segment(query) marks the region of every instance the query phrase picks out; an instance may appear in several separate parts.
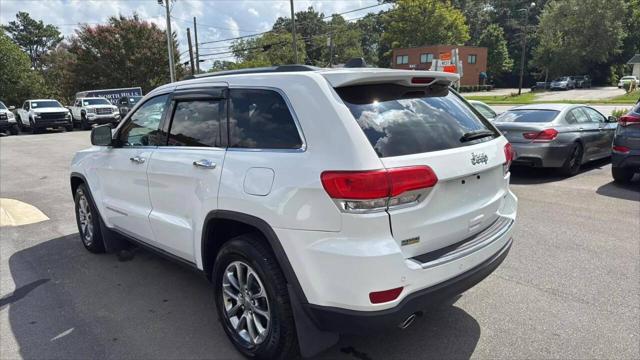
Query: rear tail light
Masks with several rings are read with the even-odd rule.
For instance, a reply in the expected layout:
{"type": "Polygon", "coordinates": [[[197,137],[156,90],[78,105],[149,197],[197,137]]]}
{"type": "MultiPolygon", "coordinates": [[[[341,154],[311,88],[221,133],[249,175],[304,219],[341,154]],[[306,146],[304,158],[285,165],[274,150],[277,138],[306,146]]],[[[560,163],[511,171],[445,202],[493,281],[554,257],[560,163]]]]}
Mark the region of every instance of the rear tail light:
{"type": "Polygon", "coordinates": [[[426,189],[433,187],[438,181],[437,176],[429,166],[413,166],[407,167],[365,171],[326,171],[321,174],[321,180],[325,190],[331,198],[335,200],[342,211],[349,212],[360,212],[383,211],[390,207],[416,203],[424,197],[426,189]]]}
{"type": "Polygon", "coordinates": [[[374,292],[369,293],[369,296],[371,303],[375,304],[387,302],[392,301],[398,298],[402,291],[404,287],[400,287],[396,288],[382,291],[374,292]]]}
{"type": "Polygon", "coordinates": [[[434,78],[426,77],[414,77],[411,79],[411,83],[414,84],[428,84],[432,83],[435,79],[434,78]]]}
{"type": "Polygon", "coordinates": [[[546,129],[539,132],[531,132],[523,133],[523,137],[526,139],[532,140],[535,142],[548,142],[553,140],[557,137],[558,133],[558,131],[554,129],[550,128],[552,129],[546,129]]]}
{"type": "Polygon", "coordinates": [[[506,174],[509,170],[513,160],[515,156],[511,143],[507,143],[506,145],[505,143],[504,149],[505,157],[506,161],[503,167],[504,169],[504,173],[506,174]]]}
{"type": "Polygon", "coordinates": [[[618,153],[625,154],[629,153],[631,149],[629,147],[623,146],[613,146],[612,148],[613,152],[618,153]]]}
{"type": "Polygon", "coordinates": [[[636,124],[640,123],[640,115],[632,114],[628,114],[619,118],[618,123],[621,126],[627,126],[631,124],[636,124]]]}

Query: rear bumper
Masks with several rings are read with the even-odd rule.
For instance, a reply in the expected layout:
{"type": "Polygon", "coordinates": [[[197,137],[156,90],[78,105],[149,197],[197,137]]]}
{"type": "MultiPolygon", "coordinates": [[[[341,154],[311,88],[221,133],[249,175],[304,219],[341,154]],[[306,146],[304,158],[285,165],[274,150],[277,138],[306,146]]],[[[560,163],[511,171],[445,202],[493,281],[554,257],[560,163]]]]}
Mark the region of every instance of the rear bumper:
{"type": "Polygon", "coordinates": [[[537,167],[561,167],[569,156],[574,144],[535,143],[512,143],[512,147],[516,154],[513,164],[537,167]]]}
{"type": "Polygon", "coordinates": [[[307,305],[308,312],[318,328],[325,331],[354,334],[364,334],[387,328],[396,327],[411,315],[438,305],[473,287],[493,272],[505,259],[513,242],[510,237],[507,243],[502,246],[499,251],[480,264],[465,272],[453,278],[438,284],[413,293],[407,296],[395,307],[379,311],[357,311],[338,308],[313,305],[307,305]]]}
{"type": "Polygon", "coordinates": [[[640,150],[633,150],[627,154],[622,154],[614,152],[613,151],[611,159],[612,163],[612,167],[619,168],[631,168],[640,169],[640,150]]]}

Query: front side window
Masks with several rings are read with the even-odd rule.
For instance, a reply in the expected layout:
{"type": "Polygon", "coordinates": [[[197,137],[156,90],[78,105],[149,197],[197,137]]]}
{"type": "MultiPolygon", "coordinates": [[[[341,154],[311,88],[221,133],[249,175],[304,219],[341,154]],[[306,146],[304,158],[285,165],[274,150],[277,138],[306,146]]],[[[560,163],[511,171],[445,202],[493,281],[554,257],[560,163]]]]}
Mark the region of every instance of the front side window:
{"type": "Polygon", "coordinates": [[[276,91],[261,89],[231,89],[229,107],[229,147],[234,148],[281,149],[298,149],[302,147],[302,141],[292,115],[286,103],[280,94],[276,91]]]}
{"type": "Polygon", "coordinates": [[[591,108],[586,107],[582,109],[588,114],[593,123],[604,123],[606,119],[605,118],[604,116],[597,111],[591,108]]]}
{"type": "Polygon", "coordinates": [[[197,101],[183,101],[176,103],[174,114],[170,125],[168,145],[172,146],[221,147],[221,137],[220,126],[221,120],[226,114],[224,102],[219,100],[199,100],[197,101]]]}
{"type": "Polygon", "coordinates": [[[443,150],[476,144],[480,141],[487,141],[499,136],[486,120],[479,118],[468,104],[450,90],[434,90],[427,88],[406,87],[392,84],[380,84],[378,85],[363,85],[335,88],[337,92],[366,136],[379,157],[388,157],[422,153],[443,150]],[[465,134],[486,130],[488,136],[472,140],[465,139],[465,134]]]}
{"type": "Polygon", "coordinates": [[[160,145],[163,141],[164,137],[159,130],[160,125],[166,106],[168,95],[162,95],[150,99],[137,109],[135,113],[130,117],[130,121],[124,125],[119,137],[124,146],[155,146],[160,145]]]}
{"type": "Polygon", "coordinates": [[[477,55],[471,54],[472,55],[468,55],[468,63],[471,64],[476,64],[477,60],[477,55]]]}

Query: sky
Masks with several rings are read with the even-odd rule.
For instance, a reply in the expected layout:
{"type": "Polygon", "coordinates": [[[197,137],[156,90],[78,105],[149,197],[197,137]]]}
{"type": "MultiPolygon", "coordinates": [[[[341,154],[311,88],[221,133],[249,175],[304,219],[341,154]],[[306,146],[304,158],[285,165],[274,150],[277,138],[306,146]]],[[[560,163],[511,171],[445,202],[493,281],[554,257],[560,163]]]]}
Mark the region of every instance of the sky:
{"type": "MultiPolygon", "coordinates": [[[[198,43],[247,35],[269,30],[279,16],[290,17],[290,0],[174,0],[171,7],[172,29],[177,35],[181,54],[181,63],[189,60],[186,29],[193,28],[193,16],[197,17],[198,25],[198,43]]],[[[56,25],[65,37],[71,36],[81,23],[92,25],[105,23],[110,16],[138,14],[140,18],[154,23],[161,29],[166,29],[165,8],[159,5],[156,0],[0,0],[0,23],[5,24],[15,19],[15,14],[19,11],[28,12],[33,19],[41,20],[46,24],[56,25]]],[[[320,0],[312,1],[294,0],[294,6],[297,12],[311,6],[326,15],[348,11],[378,4],[378,0],[320,0]]],[[[230,41],[200,46],[200,54],[225,52],[230,41]]],[[[375,7],[345,14],[346,19],[361,17],[369,12],[376,12],[386,9],[388,5],[375,7]]],[[[211,58],[233,60],[232,55],[222,54],[211,58]]],[[[211,60],[200,66],[205,69],[211,67],[211,60]]]]}

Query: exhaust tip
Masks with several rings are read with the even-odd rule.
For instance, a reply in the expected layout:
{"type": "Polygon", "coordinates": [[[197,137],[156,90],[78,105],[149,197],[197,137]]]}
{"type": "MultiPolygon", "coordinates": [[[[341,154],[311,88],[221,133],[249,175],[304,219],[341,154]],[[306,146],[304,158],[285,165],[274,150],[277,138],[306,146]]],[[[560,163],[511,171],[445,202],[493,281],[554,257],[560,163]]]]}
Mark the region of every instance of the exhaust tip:
{"type": "Polygon", "coordinates": [[[401,329],[405,329],[409,327],[414,321],[417,315],[417,313],[414,313],[409,316],[397,326],[401,329]]]}

